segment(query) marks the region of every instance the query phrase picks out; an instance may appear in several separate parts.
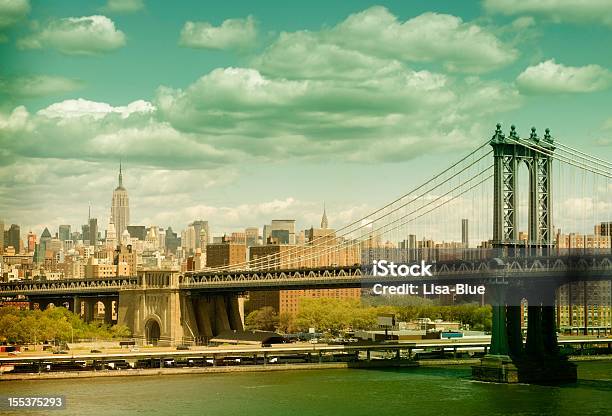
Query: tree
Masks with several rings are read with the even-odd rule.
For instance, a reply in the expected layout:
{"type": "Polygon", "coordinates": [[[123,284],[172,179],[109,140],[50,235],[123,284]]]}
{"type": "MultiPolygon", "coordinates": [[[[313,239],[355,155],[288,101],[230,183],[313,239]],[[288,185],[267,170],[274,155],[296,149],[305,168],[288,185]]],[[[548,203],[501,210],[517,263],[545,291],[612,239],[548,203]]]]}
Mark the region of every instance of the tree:
{"type": "Polygon", "coordinates": [[[49,308],[44,311],[38,310],[20,310],[13,307],[0,307],[0,340],[18,343],[28,343],[39,342],[47,340],[65,341],[88,338],[109,339],[130,336],[129,328],[123,326],[110,326],[101,322],[94,322],[86,323],[77,315],[62,307],[49,308]]]}
{"type": "Polygon", "coordinates": [[[246,318],[245,322],[247,329],[274,331],[278,325],[279,321],[279,318],[275,311],[272,307],[264,307],[250,313],[246,318]]]}
{"type": "Polygon", "coordinates": [[[286,312],[282,312],[284,313],[279,314],[278,321],[277,331],[284,333],[289,333],[294,332],[296,328],[295,325],[295,320],[293,314],[286,312]]]}

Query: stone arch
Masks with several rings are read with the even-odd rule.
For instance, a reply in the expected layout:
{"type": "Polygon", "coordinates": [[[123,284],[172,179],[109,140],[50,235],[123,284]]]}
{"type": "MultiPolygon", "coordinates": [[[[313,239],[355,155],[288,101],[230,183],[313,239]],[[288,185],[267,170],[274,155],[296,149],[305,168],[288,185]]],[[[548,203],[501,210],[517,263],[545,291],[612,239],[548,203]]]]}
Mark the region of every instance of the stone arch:
{"type": "Polygon", "coordinates": [[[145,323],[145,340],[147,344],[157,345],[160,340],[162,331],[162,327],[160,318],[154,315],[148,317],[145,323]]]}

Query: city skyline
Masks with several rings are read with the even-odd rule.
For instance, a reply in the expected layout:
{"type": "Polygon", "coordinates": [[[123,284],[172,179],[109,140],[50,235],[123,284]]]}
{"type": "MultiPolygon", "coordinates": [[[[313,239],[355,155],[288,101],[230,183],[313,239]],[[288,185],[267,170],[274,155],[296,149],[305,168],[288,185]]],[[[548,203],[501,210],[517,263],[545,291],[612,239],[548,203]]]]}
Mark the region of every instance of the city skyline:
{"type": "Polygon", "coordinates": [[[0,74],[0,139],[4,152],[0,169],[0,210],[5,221],[22,224],[24,230],[41,230],[48,224],[80,226],[90,200],[100,227],[107,227],[109,190],[116,186],[116,167],[120,159],[127,168],[133,223],[170,225],[177,231],[195,218],[212,219],[222,232],[265,223],[274,218],[295,218],[302,228],[319,223],[322,200],[338,226],[362,217],[383,201],[394,199],[491,135],[491,127],[500,120],[506,129],[515,122],[524,138],[533,124],[541,134],[546,126],[563,142],[610,159],[612,123],[609,109],[612,59],[606,51],[611,39],[609,9],[599,4],[577,12],[563,3],[538,7],[535,1],[513,10],[502,0],[487,0],[481,3],[431,2],[381,2],[380,6],[365,2],[318,7],[295,5],[291,12],[271,3],[204,6],[186,3],[165,6],[146,1],[127,11],[99,3],[63,2],[50,10],[35,2],[22,1],[0,28],[0,55],[5,63],[0,74]],[[587,106],[591,110],[579,118],[571,116],[587,106]],[[433,41],[418,35],[431,32],[433,41]],[[376,189],[374,197],[363,190],[376,189]]]}

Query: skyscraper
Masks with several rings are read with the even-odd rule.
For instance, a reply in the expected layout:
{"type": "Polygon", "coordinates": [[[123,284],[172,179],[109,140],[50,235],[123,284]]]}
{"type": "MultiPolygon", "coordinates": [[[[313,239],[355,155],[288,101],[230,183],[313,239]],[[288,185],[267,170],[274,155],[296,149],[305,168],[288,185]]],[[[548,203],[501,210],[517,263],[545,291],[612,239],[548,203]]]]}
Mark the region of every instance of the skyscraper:
{"type": "Polygon", "coordinates": [[[469,246],[469,242],[468,223],[468,219],[462,219],[462,243],[463,247],[468,248],[469,246]]]}
{"type": "Polygon", "coordinates": [[[45,262],[47,247],[52,238],[51,234],[46,226],[41,234],[40,238],[39,243],[36,247],[36,253],[35,257],[37,262],[41,263],[45,262]]]}
{"type": "Polygon", "coordinates": [[[89,221],[89,244],[95,246],[97,245],[98,239],[98,229],[97,218],[90,218],[89,221]]]}
{"type": "Polygon", "coordinates": [[[27,236],[27,247],[28,253],[32,253],[35,251],[36,245],[36,234],[35,234],[31,231],[30,231],[27,236]]]}
{"type": "Polygon", "coordinates": [[[210,241],[210,233],[208,221],[199,220],[195,220],[192,224],[189,224],[194,227],[195,233],[195,248],[200,248],[205,249],[205,245],[210,241]]]}
{"type": "Polygon", "coordinates": [[[68,240],[72,237],[70,237],[71,231],[71,226],[69,225],[60,225],[59,228],[59,239],[62,241],[68,240]]]}
{"type": "Polygon", "coordinates": [[[16,224],[12,224],[8,230],[7,235],[7,241],[5,242],[5,246],[11,246],[14,248],[16,253],[19,253],[21,248],[20,239],[21,239],[20,232],[20,227],[16,224]]]}
{"type": "Polygon", "coordinates": [[[165,246],[168,252],[173,253],[175,253],[177,248],[180,244],[180,240],[178,237],[177,233],[173,232],[172,228],[168,227],[166,231],[165,240],[165,246]]]}
{"type": "Polygon", "coordinates": [[[259,236],[259,229],[256,227],[250,227],[245,229],[246,243],[247,247],[249,247],[254,246],[258,244],[259,236]]]}
{"type": "Polygon", "coordinates": [[[0,219],[0,256],[3,252],[5,243],[4,238],[4,224],[3,220],[0,219]]]}
{"type": "Polygon", "coordinates": [[[113,192],[111,212],[112,219],[115,226],[116,234],[120,236],[130,223],[129,208],[129,200],[127,190],[123,187],[122,168],[120,163],[119,178],[119,182],[117,187],[113,192]]]}
{"type": "Polygon", "coordinates": [[[321,221],[321,229],[327,229],[328,227],[328,220],[326,214],[325,203],[324,206],[323,213],[321,221]]]}

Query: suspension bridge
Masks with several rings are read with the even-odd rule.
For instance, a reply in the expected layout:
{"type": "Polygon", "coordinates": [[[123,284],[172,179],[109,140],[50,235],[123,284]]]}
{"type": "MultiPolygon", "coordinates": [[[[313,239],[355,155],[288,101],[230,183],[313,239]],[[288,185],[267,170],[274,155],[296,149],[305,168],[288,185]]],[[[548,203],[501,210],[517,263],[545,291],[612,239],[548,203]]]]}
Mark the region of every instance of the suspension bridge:
{"type": "Polygon", "coordinates": [[[368,287],[377,282],[394,283],[398,278],[375,278],[371,273],[372,262],[383,258],[403,265],[426,261],[432,264],[433,277],[409,280],[421,282],[433,281],[445,283],[472,281],[487,284],[487,300],[493,307],[493,325],[491,349],[486,361],[474,369],[474,378],[493,381],[530,380],[540,369],[549,378],[572,379],[576,369],[559,357],[555,328],[555,292],[560,285],[579,280],[612,280],[612,253],[610,247],[612,232],[612,163],[555,140],[547,128],[541,138],[533,127],[528,137],[521,138],[513,125],[506,136],[498,123],[491,138],[457,161],[389,203],[334,231],[321,230],[304,245],[284,247],[273,253],[201,272],[183,273],[152,271],[124,279],[93,279],[5,283],[0,285],[0,297],[24,296],[41,304],[65,304],[75,310],[84,303],[89,311],[96,300],[118,302],[118,321],[130,327],[136,336],[174,341],[207,337],[228,329],[243,329],[236,298],[245,291],[325,287],[368,287]],[[528,300],[528,343],[523,344],[520,321],[522,299],[528,300]],[[544,371],[542,364],[554,369],[544,371]]]}

